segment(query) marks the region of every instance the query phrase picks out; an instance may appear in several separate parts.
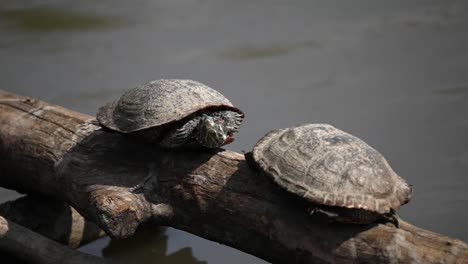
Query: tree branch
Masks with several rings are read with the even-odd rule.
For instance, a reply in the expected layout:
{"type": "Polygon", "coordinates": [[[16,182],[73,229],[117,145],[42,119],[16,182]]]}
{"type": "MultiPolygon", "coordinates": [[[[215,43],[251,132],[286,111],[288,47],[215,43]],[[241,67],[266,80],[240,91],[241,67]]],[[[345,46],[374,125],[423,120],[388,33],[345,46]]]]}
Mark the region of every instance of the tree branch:
{"type": "Polygon", "coordinates": [[[91,117],[29,98],[19,96],[5,92],[0,92],[0,154],[5,158],[0,161],[0,168],[8,172],[0,180],[0,185],[19,190],[51,195],[69,202],[83,215],[97,224],[112,237],[129,237],[141,223],[150,221],[155,224],[171,226],[234,247],[272,262],[321,263],[376,263],[405,262],[428,263],[464,263],[468,257],[468,245],[461,241],[426,231],[403,222],[400,229],[381,224],[362,226],[330,224],[322,219],[308,215],[303,201],[290,196],[248,166],[241,154],[226,150],[214,151],[166,151],[101,129],[90,121],[91,117]]]}
{"type": "Polygon", "coordinates": [[[0,216],[0,249],[4,250],[9,253],[29,263],[60,264],[64,263],[75,264],[88,263],[93,264],[109,263],[101,258],[97,257],[71,249],[56,242],[48,239],[34,232],[0,216]]]}
{"type": "Polygon", "coordinates": [[[104,236],[106,234],[93,223],[85,219],[73,208],[64,202],[48,197],[37,195],[28,195],[17,199],[0,204],[0,215],[22,226],[50,239],[73,248],[75,248],[104,236]]]}

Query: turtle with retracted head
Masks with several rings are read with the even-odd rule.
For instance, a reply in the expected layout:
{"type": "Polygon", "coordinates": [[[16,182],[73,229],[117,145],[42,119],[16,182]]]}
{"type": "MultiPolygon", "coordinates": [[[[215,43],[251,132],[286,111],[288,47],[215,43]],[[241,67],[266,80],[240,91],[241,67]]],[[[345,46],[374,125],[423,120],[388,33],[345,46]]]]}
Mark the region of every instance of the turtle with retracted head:
{"type": "Polygon", "coordinates": [[[367,224],[380,220],[389,221],[399,228],[399,222],[395,212],[401,205],[409,202],[412,192],[411,186],[402,178],[395,173],[381,154],[358,138],[327,124],[309,124],[300,126],[272,131],[259,140],[252,152],[246,153],[246,159],[251,165],[260,170],[282,188],[291,193],[302,198],[311,203],[311,213],[319,213],[339,222],[353,224],[367,224]]]}
{"type": "Polygon", "coordinates": [[[117,100],[107,104],[100,108],[96,117],[101,126],[107,129],[124,134],[143,138],[148,141],[166,148],[172,148],[190,145],[196,145],[208,148],[218,148],[233,141],[233,134],[237,131],[244,118],[243,112],[232,105],[230,101],[219,92],[201,83],[191,80],[167,79],[160,79],[143,84],[129,90],[117,100]]]}

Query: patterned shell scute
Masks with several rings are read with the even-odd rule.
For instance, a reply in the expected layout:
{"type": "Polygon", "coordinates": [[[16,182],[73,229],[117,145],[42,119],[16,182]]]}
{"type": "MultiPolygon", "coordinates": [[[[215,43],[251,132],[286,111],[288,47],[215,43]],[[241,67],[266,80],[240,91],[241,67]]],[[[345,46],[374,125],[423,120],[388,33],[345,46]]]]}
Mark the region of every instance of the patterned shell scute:
{"type": "Polygon", "coordinates": [[[269,133],[258,142],[253,151],[253,157],[257,164],[282,187],[312,202],[325,205],[363,209],[380,213],[387,213],[392,209],[396,210],[403,204],[409,201],[411,194],[411,187],[400,177],[395,173],[381,154],[360,139],[326,124],[311,124],[296,127],[277,130],[269,133]]]}
{"type": "Polygon", "coordinates": [[[162,79],[149,82],[138,86],[129,90],[118,100],[108,104],[100,108],[97,117],[98,121],[105,127],[125,133],[131,132],[161,125],[180,120],[200,110],[207,108],[222,107],[234,110],[240,112],[237,108],[233,107],[230,101],[217,91],[201,83],[192,80],[162,79]]]}

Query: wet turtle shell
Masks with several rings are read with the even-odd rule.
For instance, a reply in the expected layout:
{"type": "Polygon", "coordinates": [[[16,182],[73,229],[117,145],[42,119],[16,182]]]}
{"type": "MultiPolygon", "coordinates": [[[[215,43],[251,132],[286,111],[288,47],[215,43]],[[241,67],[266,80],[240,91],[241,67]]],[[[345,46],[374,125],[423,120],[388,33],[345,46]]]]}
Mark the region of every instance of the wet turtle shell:
{"type": "Polygon", "coordinates": [[[149,82],[138,86],[129,90],[116,101],[107,104],[99,109],[96,117],[100,124],[106,128],[112,130],[122,133],[131,133],[144,130],[150,128],[168,127],[184,119],[205,111],[213,111],[230,110],[243,115],[242,111],[232,105],[230,101],[220,93],[213,89],[199,82],[191,80],[169,79],[162,79],[149,82]]]}
{"type": "MultiPolygon", "coordinates": [[[[393,212],[410,200],[412,190],[410,185],[393,171],[383,156],[377,151],[358,138],[327,124],[309,124],[300,126],[272,131],[261,139],[254,148],[251,157],[258,166],[279,185],[288,191],[302,197],[310,202],[330,208],[348,208],[355,212],[359,212],[358,218],[365,218],[369,215],[384,214],[393,212]]],[[[357,223],[366,223],[366,219],[359,219],[357,223]]]]}

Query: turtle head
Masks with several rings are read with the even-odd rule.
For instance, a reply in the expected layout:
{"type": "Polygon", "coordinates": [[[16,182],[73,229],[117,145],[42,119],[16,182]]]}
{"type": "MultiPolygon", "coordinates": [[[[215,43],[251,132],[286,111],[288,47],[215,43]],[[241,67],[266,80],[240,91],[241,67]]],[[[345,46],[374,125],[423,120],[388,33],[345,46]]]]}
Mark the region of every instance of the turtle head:
{"type": "Polygon", "coordinates": [[[202,146],[209,148],[218,148],[235,140],[230,136],[229,129],[224,124],[223,120],[217,119],[211,116],[204,114],[201,118],[198,127],[198,131],[196,139],[202,146]]]}

